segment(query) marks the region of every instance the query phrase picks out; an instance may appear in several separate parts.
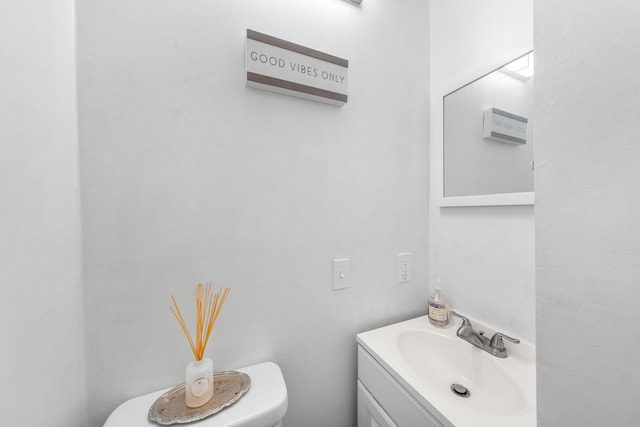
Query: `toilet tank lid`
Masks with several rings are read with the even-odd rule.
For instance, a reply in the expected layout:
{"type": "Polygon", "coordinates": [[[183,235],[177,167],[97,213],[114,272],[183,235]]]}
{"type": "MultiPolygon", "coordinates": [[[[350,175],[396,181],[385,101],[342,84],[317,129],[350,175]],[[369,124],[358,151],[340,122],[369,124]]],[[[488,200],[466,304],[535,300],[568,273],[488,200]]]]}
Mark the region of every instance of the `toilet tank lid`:
{"type": "MultiPolygon", "coordinates": [[[[279,366],[272,362],[265,362],[236,370],[248,374],[251,379],[251,386],[246,395],[233,405],[218,413],[195,424],[201,427],[251,427],[275,425],[283,419],[288,407],[288,399],[286,385],[279,366]]],[[[145,427],[157,425],[148,420],[148,411],[157,398],[171,388],[162,390],[133,398],[125,402],[113,411],[103,427],[145,427]]]]}

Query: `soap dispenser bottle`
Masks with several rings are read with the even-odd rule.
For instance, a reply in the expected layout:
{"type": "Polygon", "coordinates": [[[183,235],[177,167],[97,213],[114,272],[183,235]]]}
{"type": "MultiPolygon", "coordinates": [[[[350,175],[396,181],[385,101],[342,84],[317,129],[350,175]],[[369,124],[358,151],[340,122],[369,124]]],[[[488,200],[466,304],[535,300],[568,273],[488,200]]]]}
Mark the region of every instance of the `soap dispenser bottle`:
{"type": "Polygon", "coordinates": [[[448,325],[449,321],[449,314],[448,305],[443,296],[440,288],[436,287],[433,293],[429,296],[428,305],[428,317],[430,322],[434,325],[439,327],[443,327],[448,325]]]}

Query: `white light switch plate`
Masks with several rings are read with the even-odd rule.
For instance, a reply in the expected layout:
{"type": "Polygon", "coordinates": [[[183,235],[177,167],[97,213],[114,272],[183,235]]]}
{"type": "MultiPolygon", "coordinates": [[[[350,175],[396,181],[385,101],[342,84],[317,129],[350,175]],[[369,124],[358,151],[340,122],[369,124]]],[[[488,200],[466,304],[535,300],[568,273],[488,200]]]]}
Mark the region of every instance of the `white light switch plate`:
{"type": "Polygon", "coordinates": [[[333,259],[333,289],[336,290],[347,288],[351,285],[350,268],[350,260],[347,258],[343,259],[333,259]]]}

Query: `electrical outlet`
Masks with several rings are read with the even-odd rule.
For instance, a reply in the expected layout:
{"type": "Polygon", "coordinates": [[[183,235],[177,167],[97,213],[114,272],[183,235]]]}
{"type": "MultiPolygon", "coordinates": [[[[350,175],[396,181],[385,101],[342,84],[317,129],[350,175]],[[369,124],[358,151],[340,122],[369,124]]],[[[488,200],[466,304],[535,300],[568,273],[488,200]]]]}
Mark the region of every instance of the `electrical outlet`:
{"type": "Polygon", "coordinates": [[[412,272],[411,253],[401,253],[397,255],[397,281],[400,283],[407,282],[412,280],[412,272]]]}
{"type": "Polygon", "coordinates": [[[333,259],[333,289],[336,290],[347,288],[351,285],[350,266],[350,261],[347,257],[346,259],[333,259]]]}

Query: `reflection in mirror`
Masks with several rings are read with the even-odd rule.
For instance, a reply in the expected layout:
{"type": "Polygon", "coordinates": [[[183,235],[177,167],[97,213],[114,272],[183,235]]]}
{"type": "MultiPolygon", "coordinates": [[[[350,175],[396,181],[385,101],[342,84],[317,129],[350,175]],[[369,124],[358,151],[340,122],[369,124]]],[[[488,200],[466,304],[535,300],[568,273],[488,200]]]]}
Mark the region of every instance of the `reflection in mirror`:
{"type": "Polygon", "coordinates": [[[533,83],[533,53],[529,53],[494,71],[444,96],[444,145],[443,149],[444,197],[473,196],[533,192],[533,83]]]}

